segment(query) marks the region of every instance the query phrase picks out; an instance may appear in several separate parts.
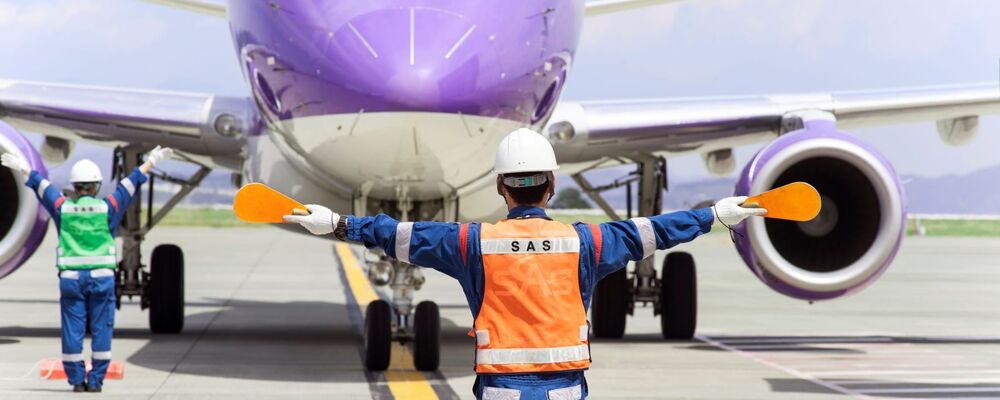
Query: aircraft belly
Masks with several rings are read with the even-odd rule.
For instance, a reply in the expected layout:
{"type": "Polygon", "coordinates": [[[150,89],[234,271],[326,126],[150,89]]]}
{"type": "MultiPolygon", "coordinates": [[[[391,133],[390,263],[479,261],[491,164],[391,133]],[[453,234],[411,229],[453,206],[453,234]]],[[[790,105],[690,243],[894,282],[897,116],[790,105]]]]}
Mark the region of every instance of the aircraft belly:
{"type": "Polygon", "coordinates": [[[460,191],[467,186],[491,174],[495,148],[504,135],[521,126],[519,122],[502,119],[443,113],[415,112],[384,112],[378,113],[338,114],[283,120],[275,126],[276,136],[283,141],[318,174],[354,190],[365,188],[369,196],[384,199],[398,199],[403,189],[410,200],[438,199],[460,191]]]}

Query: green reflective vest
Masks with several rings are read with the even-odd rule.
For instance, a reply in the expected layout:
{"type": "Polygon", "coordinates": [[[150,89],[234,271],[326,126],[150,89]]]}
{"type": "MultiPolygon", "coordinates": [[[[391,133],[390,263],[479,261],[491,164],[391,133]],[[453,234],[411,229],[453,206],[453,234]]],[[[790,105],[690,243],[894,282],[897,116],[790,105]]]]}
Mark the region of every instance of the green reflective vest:
{"type": "Polygon", "coordinates": [[[111,234],[108,219],[108,205],[103,201],[90,196],[83,196],[75,201],[68,199],[61,205],[60,210],[61,218],[57,259],[57,267],[61,270],[71,270],[109,268],[116,268],[116,249],[115,242],[111,234]]]}

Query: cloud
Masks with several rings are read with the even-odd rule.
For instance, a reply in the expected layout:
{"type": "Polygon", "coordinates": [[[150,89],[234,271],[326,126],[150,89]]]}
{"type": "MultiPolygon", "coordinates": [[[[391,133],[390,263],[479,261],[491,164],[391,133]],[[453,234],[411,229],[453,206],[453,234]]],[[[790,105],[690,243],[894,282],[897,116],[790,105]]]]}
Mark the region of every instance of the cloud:
{"type": "Polygon", "coordinates": [[[0,22],[5,34],[0,36],[0,56],[7,62],[0,62],[0,79],[46,81],[154,89],[246,95],[247,91],[240,72],[226,21],[219,19],[139,1],[109,0],[8,0],[0,4],[0,22]]]}
{"type": "MultiPolygon", "coordinates": [[[[874,2],[867,0],[739,0],[729,1],[693,0],[676,4],[587,19],[571,79],[562,98],[570,100],[813,92],[917,86],[996,80],[1000,40],[1000,2],[993,0],[959,0],[947,3],[892,0],[874,2]]],[[[858,130],[858,134],[885,152],[902,173],[929,176],[966,172],[996,164],[996,156],[991,150],[1000,146],[1000,136],[988,134],[1000,127],[1000,118],[983,118],[981,132],[974,145],[955,148],[944,146],[938,141],[933,122],[858,130]]],[[[677,181],[707,177],[699,157],[684,157],[671,160],[671,178],[677,181]]],[[[742,165],[759,146],[737,148],[737,159],[742,165]]]]}

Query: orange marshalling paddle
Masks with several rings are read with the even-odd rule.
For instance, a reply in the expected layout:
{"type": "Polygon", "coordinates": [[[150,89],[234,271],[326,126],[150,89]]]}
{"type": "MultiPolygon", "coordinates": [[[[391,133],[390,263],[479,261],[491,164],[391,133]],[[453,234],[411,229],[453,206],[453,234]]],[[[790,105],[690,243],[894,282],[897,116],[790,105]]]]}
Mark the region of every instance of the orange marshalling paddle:
{"type": "Polygon", "coordinates": [[[261,183],[251,183],[242,187],[235,196],[233,204],[233,209],[237,217],[244,222],[259,223],[283,223],[283,216],[292,214],[309,215],[304,205],[261,183]]]}
{"type": "Polygon", "coordinates": [[[804,182],[794,182],[768,191],[749,198],[743,204],[756,203],[768,211],[763,217],[798,221],[809,221],[817,216],[821,208],[821,202],[819,193],[813,186],[804,182]]]}

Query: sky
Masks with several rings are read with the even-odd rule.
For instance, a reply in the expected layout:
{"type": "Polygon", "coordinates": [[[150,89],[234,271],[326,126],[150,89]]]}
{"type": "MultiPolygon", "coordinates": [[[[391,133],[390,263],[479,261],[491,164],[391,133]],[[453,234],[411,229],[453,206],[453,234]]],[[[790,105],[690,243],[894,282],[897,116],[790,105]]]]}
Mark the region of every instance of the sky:
{"type": "MultiPolygon", "coordinates": [[[[693,0],[587,19],[563,100],[583,100],[839,91],[997,81],[1000,62],[1000,0],[958,0],[946,2],[887,0],[877,2],[860,0],[693,0]]],[[[0,55],[0,79],[45,81],[240,95],[247,93],[225,20],[134,0],[0,0],[0,55]]],[[[1000,163],[996,155],[1000,145],[1000,117],[987,117],[980,120],[980,132],[970,145],[955,148],[941,143],[933,123],[911,124],[865,129],[854,132],[886,154],[901,174],[934,177],[967,173],[1000,163]]],[[[708,178],[697,155],[670,160],[670,177],[674,183],[708,178]]],[[[746,163],[759,146],[737,148],[737,165],[746,163]]]]}

